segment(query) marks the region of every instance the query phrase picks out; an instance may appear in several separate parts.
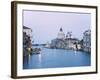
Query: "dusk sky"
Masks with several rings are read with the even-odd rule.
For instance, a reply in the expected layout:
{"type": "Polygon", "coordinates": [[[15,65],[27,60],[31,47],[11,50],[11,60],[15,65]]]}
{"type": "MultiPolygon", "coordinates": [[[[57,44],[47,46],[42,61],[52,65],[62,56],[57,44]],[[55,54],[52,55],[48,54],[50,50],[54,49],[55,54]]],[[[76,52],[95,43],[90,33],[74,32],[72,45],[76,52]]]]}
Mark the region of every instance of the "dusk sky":
{"type": "Polygon", "coordinates": [[[81,40],[83,36],[83,32],[86,30],[90,29],[91,25],[91,14],[81,13],[75,13],[65,12],[67,13],[63,12],[54,12],[38,11],[28,11],[24,10],[23,13],[23,25],[32,29],[33,33],[32,31],[34,43],[38,43],[40,44],[48,42],[48,41],[51,42],[51,40],[57,38],[57,34],[58,34],[60,28],[62,27],[64,33],[67,34],[68,31],[71,31],[72,33],[72,37],[73,37],[77,38],[81,40]]]}

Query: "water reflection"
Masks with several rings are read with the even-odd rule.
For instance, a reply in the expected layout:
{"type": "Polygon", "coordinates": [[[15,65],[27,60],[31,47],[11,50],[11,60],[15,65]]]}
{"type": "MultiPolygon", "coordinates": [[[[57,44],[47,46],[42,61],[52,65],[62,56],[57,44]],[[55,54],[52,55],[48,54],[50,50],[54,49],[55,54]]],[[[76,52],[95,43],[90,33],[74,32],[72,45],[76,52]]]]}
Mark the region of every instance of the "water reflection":
{"type": "Polygon", "coordinates": [[[43,55],[39,54],[39,64],[41,64],[42,60],[42,56],[43,55]]]}
{"type": "Polygon", "coordinates": [[[48,68],[63,67],[68,67],[83,66],[90,66],[91,64],[91,54],[89,53],[78,51],[69,50],[57,49],[49,49],[42,47],[41,48],[42,50],[40,54],[33,54],[28,56],[24,56],[23,59],[23,69],[27,69],[42,68],[48,68]]]}

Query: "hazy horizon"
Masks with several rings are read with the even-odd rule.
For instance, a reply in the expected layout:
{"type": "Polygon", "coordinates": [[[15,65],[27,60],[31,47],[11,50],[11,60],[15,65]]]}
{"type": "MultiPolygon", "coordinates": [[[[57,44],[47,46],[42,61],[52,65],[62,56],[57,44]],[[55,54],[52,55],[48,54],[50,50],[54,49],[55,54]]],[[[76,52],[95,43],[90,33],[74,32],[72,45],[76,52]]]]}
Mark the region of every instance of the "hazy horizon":
{"type": "Polygon", "coordinates": [[[63,31],[65,34],[66,35],[68,31],[71,31],[73,36],[73,37],[77,38],[81,40],[83,36],[83,32],[89,29],[90,29],[91,25],[91,14],[81,13],[73,13],[67,12],[69,13],[65,12],[67,13],[63,12],[54,12],[38,11],[30,11],[24,10],[23,13],[23,25],[28,27],[32,29],[33,39],[34,43],[37,43],[42,44],[47,42],[48,40],[49,42],[53,39],[57,38],[57,34],[58,34],[60,28],[62,27],[63,31]]]}

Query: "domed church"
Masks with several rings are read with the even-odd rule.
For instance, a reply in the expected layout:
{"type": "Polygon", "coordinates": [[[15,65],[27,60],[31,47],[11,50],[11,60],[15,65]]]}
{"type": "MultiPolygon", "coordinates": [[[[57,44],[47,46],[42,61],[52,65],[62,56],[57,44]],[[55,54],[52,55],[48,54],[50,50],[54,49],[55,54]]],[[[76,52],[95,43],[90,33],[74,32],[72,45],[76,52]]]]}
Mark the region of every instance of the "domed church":
{"type": "Polygon", "coordinates": [[[65,35],[63,31],[62,27],[61,27],[58,33],[57,38],[58,39],[65,39],[65,35]]]}

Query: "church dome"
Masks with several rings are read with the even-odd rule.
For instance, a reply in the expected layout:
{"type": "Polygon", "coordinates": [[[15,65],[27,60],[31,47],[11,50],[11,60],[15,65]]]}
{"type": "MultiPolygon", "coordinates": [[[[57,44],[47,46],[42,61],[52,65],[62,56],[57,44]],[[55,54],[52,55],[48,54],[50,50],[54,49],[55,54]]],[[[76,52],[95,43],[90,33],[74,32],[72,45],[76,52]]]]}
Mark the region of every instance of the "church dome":
{"type": "Polygon", "coordinates": [[[59,30],[57,38],[60,39],[65,39],[65,35],[62,28],[59,29],[61,30],[59,30]]]}

